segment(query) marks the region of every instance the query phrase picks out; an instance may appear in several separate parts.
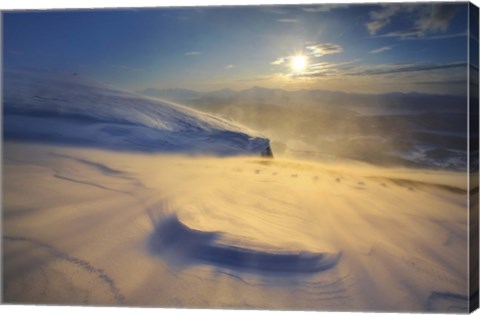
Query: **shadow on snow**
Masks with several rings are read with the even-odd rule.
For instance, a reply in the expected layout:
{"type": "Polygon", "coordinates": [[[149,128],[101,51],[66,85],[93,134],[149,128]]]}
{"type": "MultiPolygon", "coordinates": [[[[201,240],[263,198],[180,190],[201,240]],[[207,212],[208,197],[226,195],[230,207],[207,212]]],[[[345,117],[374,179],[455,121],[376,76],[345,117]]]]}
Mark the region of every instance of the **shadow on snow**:
{"type": "Polygon", "coordinates": [[[206,232],[192,229],[183,224],[174,214],[157,224],[154,231],[149,240],[149,248],[154,254],[158,254],[177,265],[198,263],[231,269],[231,270],[251,272],[284,273],[306,274],[324,271],[335,267],[340,259],[341,253],[335,253],[289,252],[269,252],[221,244],[217,242],[222,234],[217,232],[206,232]]]}

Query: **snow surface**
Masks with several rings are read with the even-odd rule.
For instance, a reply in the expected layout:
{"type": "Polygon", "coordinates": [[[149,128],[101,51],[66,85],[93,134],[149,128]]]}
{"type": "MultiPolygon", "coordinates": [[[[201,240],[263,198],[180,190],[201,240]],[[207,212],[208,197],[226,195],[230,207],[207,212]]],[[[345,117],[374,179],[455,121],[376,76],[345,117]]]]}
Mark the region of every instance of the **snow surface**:
{"type": "Polygon", "coordinates": [[[269,140],[241,125],[170,102],[150,98],[122,91],[76,75],[34,70],[11,70],[4,73],[4,135],[8,139],[74,144],[81,146],[106,148],[124,151],[175,152],[202,154],[229,155],[243,154],[258,155],[265,154],[269,145],[269,140]]]}
{"type": "Polygon", "coordinates": [[[252,309],[257,308],[374,311],[419,311],[466,312],[468,304],[466,177],[464,173],[381,168],[358,164],[324,164],[292,160],[239,157],[227,158],[205,158],[177,155],[133,153],[53,145],[19,143],[8,141],[4,147],[3,261],[4,265],[4,298],[5,303],[75,304],[252,309]]]}
{"type": "Polygon", "coordinates": [[[467,232],[467,178],[464,172],[379,167],[347,161],[309,162],[296,159],[266,159],[258,157],[269,149],[269,141],[240,125],[177,105],[124,92],[76,76],[22,70],[5,74],[3,170],[3,282],[4,303],[19,303],[259,309],[290,309],[370,311],[421,311],[464,312],[468,311],[467,232]]]}

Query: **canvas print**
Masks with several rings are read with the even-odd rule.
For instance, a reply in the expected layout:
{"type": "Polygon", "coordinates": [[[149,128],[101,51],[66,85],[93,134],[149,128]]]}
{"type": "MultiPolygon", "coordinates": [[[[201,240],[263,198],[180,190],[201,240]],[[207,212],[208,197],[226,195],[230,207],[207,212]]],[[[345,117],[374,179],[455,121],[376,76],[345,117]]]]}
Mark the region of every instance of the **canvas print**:
{"type": "Polygon", "coordinates": [[[425,2],[417,3],[357,3],[58,10],[6,10],[2,12],[2,56],[2,302],[9,304],[76,305],[183,308],[467,313],[478,307],[478,8],[469,2],[425,2]]]}

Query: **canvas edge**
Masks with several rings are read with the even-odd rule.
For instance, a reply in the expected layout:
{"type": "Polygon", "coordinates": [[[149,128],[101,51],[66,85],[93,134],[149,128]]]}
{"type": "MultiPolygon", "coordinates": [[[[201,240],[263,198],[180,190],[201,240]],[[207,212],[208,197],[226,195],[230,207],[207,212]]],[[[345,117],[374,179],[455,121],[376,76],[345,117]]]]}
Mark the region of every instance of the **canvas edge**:
{"type": "Polygon", "coordinates": [[[479,61],[478,40],[479,18],[479,8],[474,4],[469,2],[468,33],[468,61],[469,65],[468,70],[468,110],[469,116],[468,127],[469,133],[468,148],[469,155],[468,160],[469,208],[469,219],[468,223],[469,233],[469,257],[468,261],[469,283],[468,289],[469,293],[469,312],[475,311],[479,306],[479,226],[478,207],[479,203],[478,166],[479,142],[479,102],[478,93],[479,89],[478,80],[478,67],[479,61]]]}

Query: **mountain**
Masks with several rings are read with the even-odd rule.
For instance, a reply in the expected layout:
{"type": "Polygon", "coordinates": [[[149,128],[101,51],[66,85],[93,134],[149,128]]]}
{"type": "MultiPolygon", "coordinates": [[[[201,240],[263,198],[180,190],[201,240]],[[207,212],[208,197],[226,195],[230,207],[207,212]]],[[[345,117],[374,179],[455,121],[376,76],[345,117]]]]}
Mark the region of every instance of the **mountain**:
{"type": "Polygon", "coordinates": [[[170,102],[155,99],[127,92],[72,74],[63,74],[46,71],[22,70],[9,70],[4,73],[4,138],[28,141],[61,143],[69,145],[101,147],[115,150],[225,155],[271,155],[268,139],[245,127],[227,120],[170,102]]]}
{"type": "Polygon", "coordinates": [[[162,90],[156,90],[157,97],[175,101],[180,100],[190,107],[204,112],[231,118],[268,136],[277,155],[286,155],[312,159],[335,158],[344,158],[358,160],[378,165],[395,165],[399,166],[464,170],[467,164],[467,100],[465,96],[406,93],[366,94],[319,90],[307,90],[289,91],[278,89],[270,89],[256,86],[242,91],[214,92],[195,92],[184,90],[177,90],[173,93],[162,90]]]}
{"type": "Polygon", "coordinates": [[[141,94],[177,102],[201,109],[205,106],[214,106],[234,104],[240,105],[245,104],[263,104],[287,107],[292,106],[312,107],[319,109],[339,109],[353,111],[359,114],[412,114],[432,112],[466,113],[466,96],[417,93],[403,93],[399,92],[379,94],[349,93],[345,92],[324,90],[309,90],[305,89],[292,91],[255,86],[248,89],[237,91],[229,89],[207,92],[201,92],[185,89],[162,89],[148,88],[137,92],[141,94]]]}

